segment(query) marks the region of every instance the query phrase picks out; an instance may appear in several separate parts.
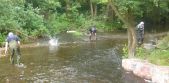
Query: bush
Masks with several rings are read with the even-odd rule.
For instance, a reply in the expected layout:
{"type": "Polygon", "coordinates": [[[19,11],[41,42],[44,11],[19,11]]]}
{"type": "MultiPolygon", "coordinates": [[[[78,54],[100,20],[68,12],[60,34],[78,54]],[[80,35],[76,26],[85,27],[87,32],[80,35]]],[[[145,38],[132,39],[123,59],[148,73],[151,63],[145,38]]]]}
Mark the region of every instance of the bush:
{"type": "Polygon", "coordinates": [[[4,44],[6,37],[2,34],[0,32],[0,45],[1,47],[5,45],[4,44]]]}
{"type": "Polygon", "coordinates": [[[158,42],[157,47],[157,48],[164,49],[168,49],[169,47],[169,35],[166,36],[161,40],[158,42]]]}

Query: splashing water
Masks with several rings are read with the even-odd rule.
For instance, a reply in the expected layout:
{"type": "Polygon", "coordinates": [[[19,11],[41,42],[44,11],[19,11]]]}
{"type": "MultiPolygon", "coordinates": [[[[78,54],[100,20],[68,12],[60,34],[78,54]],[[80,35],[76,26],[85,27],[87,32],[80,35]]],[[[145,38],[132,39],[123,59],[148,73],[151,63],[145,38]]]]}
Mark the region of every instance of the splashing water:
{"type": "Polygon", "coordinates": [[[51,53],[55,53],[58,49],[59,44],[58,43],[58,38],[51,38],[48,43],[49,43],[49,52],[51,53]]]}
{"type": "Polygon", "coordinates": [[[58,39],[56,38],[51,38],[48,43],[50,44],[48,45],[54,46],[58,46],[58,39]]]}

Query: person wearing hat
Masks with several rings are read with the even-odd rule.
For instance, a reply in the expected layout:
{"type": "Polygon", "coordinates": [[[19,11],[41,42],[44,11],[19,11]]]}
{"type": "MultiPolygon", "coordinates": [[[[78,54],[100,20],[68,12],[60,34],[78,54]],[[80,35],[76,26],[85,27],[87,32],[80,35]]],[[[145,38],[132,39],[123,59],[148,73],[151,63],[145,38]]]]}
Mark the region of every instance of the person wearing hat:
{"type": "Polygon", "coordinates": [[[144,22],[143,21],[141,22],[137,25],[137,41],[139,45],[143,44],[144,38],[144,22]]]}
{"type": "Polygon", "coordinates": [[[9,48],[11,53],[10,60],[11,63],[14,64],[14,55],[16,55],[16,63],[19,64],[20,64],[19,60],[20,62],[20,54],[21,56],[20,51],[20,40],[18,36],[13,34],[12,32],[9,32],[7,38],[6,37],[5,50],[5,56],[7,54],[8,46],[9,48]]]}

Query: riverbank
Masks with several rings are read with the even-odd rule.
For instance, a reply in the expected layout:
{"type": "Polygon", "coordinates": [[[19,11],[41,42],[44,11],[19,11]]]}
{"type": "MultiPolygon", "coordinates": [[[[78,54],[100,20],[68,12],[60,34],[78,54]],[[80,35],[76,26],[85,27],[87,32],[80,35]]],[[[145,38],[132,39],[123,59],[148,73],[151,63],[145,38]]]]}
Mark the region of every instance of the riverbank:
{"type": "Polygon", "coordinates": [[[126,59],[122,59],[122,66],[124,69],[125,70],[131,72],[135,75],[140,77],[144,79],[147,79],[152,81],[152,83],[169,83],[169,64],[168,66],[169,60],[169,42],[169,36],[167,31],[166,33],[162,34],[158,34],[159,36],[154,35],[150,35],[145,38],[144,44],[141,46],[136,48],[136,53],[135,58],[127,58],[128,57],[127,53],[128,49],[124,48],[123,51],[126,58],[126,59]]]}
{"type": "Polygon", "coordinates": [[[152,83],[169,83],[169,66],[162,66],[156,65],[151,63],[146,60],[143,60],[135,58],[130,58],[132,59],[122,59],[122,66],[124,69],[125,70],[131,72],[135,75],[140,77],[144,79],[147,79],[152,81],[152,83]]]}

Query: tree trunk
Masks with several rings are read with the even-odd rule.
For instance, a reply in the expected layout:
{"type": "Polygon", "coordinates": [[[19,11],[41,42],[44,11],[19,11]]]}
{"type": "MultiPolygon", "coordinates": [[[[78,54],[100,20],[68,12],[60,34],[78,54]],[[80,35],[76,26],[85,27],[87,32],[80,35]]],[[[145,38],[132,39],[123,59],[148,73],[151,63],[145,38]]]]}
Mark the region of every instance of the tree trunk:
{"type": "Polygon", "coordinates": [[[93,4],[91,0],[90,1],[90,6],[91,14],[92,18],[94,15],[93,8],[93,4]]]}
{"type": "Polygon", "coordinates": [[[93,10],[94,14],[94,17],[97,16],[97,4],[92,5],[94,6],[93,9],[94,7],[94,12],[93,10]]]}
{"type": "Polygon", "coordinates": [[[107,9],[106,13],[107,17],[107,21],[112,21],[114,19],[115,15],[113,10],[111,6],[112,2],[111,0],[108,0],[107,8],[106,11],[107,9]]]}
{"type": "Polygon", "coordinates": [[[129,58],[135,57],[134,56],[136,52],[136,37],[135,30],[133,28],[135,27],[130,26],[128,29],[128,50],[129,48],[128,52],[129,58]]]}
{"type": "MultiPolygon", "coordinates": [[[[116,8],[114,3],[112,3],[111,6],[115,13],[119,18],[128,28],[128,54],[129,58],[134,57],[136,49],[136,36],[135,31],[134,20],[131,16],[131,15],[128,11],[128,14],[126,14],[126,17],[124,17],[118,12],[117,8],[116,8]]],[[[111,0],[111,2],[115,2],[112,0],[111,0]]]]}
{"type": "Polygon", "coordinates": [[[70,3],[69,0],[64,1],[66,2],[66,16],[68,16],[69,11],[70,7],[70,3]]]}

